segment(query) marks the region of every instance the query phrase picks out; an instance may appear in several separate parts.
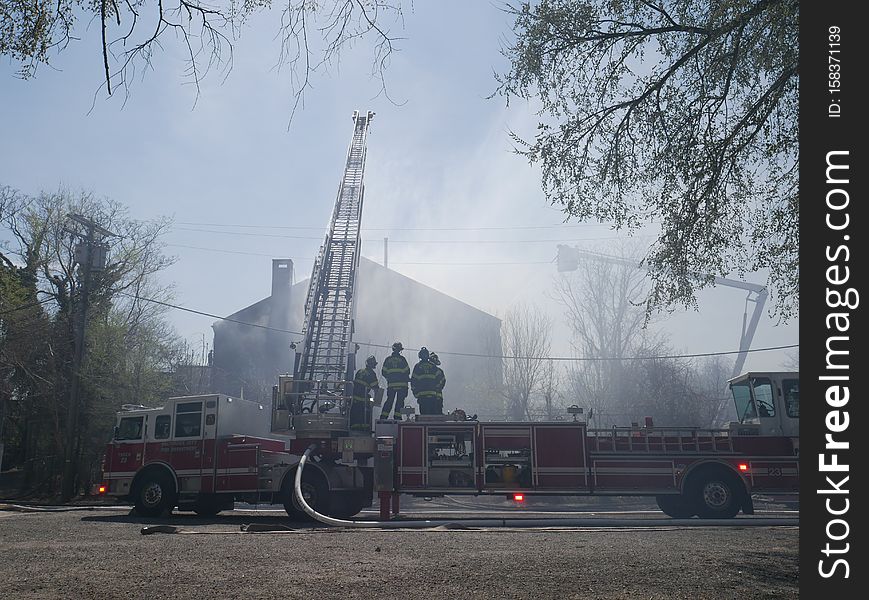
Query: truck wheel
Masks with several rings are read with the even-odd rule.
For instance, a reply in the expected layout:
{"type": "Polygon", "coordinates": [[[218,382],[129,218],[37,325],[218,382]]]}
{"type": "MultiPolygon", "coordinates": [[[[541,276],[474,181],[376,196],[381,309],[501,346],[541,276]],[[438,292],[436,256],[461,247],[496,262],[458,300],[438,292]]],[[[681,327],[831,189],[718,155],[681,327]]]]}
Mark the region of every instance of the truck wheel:
{"type": "Polygon", "coordinates": [[[142,516],[151,517],[159,516],[165,512],[171,511],[175,504],[175,486],[169,474],[162,471],[154,471],[145,474],[137,485],[135,496],[135,507],[138,514],[142,516]]]}
{"type": "Polygon", "coordinates": [[[696,510],[686,498],[680,495],[660,495],[656,497],[656,501],[661,511],[672,518],[681,519],[691,518],[696,514],[696,510]]]}
{"type": "MultiPolygon", "coordinates": [[[[301,484],[302,494],[309,506],[321,514],[329,514],[329,490],[325,481],[319,473],[315,472],[311,475],[304,473],[301,484]]],[[[297,520],[309,521],[313,520],[299,504],[295,496],[294,486],[295,482],[295,471],[288,474],[284,483],[283,498],[284,507],[289,516],[297,520]]]]}
{"type": "Polygon", "coordinates": [[[699,517],[705,519],[729,519],[735,517],[741,506],[741,498],[744,491],[741,484],[735,476],[725,471],[716,469],[698,474],[696,480],[692,482],[690,497],[699,517]]]}
{"type": "Polygon", "coordinates": [[[354,493],[349,494],[333,495],[329,512],[329,515],[338,518],[350,518],[358,514],[366,505],[364,494],[354,493]]]}
{"type": "Polygon", "coordinates": [[[206,496],[197,500],[193,507],[193,511],[198,515],[204,517],[214,517],[226,508],[226,501],[220,498],[210,497],[206,496]]]}

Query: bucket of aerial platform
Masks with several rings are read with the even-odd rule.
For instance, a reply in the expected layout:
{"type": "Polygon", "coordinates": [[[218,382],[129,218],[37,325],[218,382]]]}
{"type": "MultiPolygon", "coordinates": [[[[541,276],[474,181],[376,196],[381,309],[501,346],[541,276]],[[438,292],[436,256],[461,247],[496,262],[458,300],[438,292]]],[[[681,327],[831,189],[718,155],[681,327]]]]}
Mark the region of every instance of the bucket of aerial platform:
{"type": "Polygon", "coordinates": [[[297,438],[308,438],[338,437],[347,435],[349,427],[348,416],[350,398],[346,393],[347,381],[329,381],[315,382],[294,380],[290,375],[279,376],[279,383],[273,390],[272,431],[293,431],[297,438]]]}

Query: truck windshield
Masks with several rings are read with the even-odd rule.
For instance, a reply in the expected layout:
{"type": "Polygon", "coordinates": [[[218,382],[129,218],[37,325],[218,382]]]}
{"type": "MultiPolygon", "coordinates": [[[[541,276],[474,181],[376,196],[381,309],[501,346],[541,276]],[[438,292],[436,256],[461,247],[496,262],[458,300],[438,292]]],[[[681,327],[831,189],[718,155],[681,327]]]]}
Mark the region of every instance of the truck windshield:
{"type": "Polygon", "coordinates": [[[743,382],[739,383],[735,383],[731,385],[731,390],[735,404],[737,417],[740,423],[742,423],[749,419],[756,419],[757,413],[751,395],[751,391],[748,382],[743,382]]]}
{"type": "Polygon", "coordinates": [[[121,418],[116,437],[117,440],[137,440],[141,439],[143,422],[144,417],[139,416],[137,417],[125,417],[121,418]]]}
{"type": "Polygon", "coordinates": [[[770,379],[763,377],[752,378],[752,384],[756,406],[760,417],[774,417],[776,413],[773,395],[773,387],[770,379]]]}

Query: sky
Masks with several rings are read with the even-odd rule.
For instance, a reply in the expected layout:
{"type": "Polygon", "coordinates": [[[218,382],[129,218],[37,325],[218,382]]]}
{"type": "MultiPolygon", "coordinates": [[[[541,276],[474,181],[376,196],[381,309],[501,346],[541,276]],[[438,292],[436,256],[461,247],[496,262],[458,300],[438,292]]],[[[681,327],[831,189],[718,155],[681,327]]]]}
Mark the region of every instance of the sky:
{"type": "MultiPolygon", "coordinates": [[[[553,321],[553,355],[571,355],[570,337],[562,309],[553,298],[557,243],[602,251],[627,235],[600,224],[570,222],[543,197],[539,170],[514,153],[509,131],[531,137],[537,122],[532,104],[491,96],[497,85],[493,75],[509,66],[500,51],[512,21],[492,2],[437,1],[416,3],[405,12],[401,40],[386,73],[389,98],[380,93],[380,81],[371,77],[371,47],[359,42],[327,74],[315,77],[290,125],[293,98],[289,71],[276,68],[280,50],[275,13],[252,18],[235,44],[232,69],[225,77],[215,70],[202,84],[199,95],[184,77],[180,51],[171,45],[155,57],[154,68],[135,80],[129,96],[98,94],[103,72],[97,37],[92,30],[27,81],[16,78],[17,64],[0,63],[0,183],[31,194],[59,189],[85,190],[125,203],[136,220],[171,216],[175,223],[164,239],[166,252],[179,259],[161,275],[161,283],[173,286],[176,304],[215,315],[228,315],[270,294],[271,258],[293,258],[297,281],[308,277],[331,214],[353,125],[352,111],[375,111],[368,140],[363,219],[363,255],[382,263],[386,236],[390,268],[499,317],[522,303],[547,313],[553,321]]],[[[699,293],[699,311],[679,311],[657,324],[680,353],[724,352],[738,349],[746,292],[720,287],[699,293]]],[[[766,313],[751,344],[755,348],[797,344],[798,319],[779,325],[766,313]]],[[[167,317],[192,345],[210,344],[212,318],[172,310],[167,317]]],[[[796,353],[792,350],[752,353],[743,370],[780,370],[796,353]]],[[[632,243],[647,246],[654,238],[638,234],[632,243]]],[[[747,280],[763,284],[764,274],[748,274],[747,280]]]]}

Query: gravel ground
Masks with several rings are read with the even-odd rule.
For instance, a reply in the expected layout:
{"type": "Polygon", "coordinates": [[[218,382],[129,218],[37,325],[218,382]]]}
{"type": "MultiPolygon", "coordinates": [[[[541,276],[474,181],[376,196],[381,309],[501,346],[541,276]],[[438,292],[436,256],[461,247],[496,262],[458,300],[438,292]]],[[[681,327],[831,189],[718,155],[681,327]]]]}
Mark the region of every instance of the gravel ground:
{"type": "Polygon", "coordinates": [[[510,529],[470,530],[343,530],[293,524],[294,529],[280,533],[241,533],[241,524],[290,523],[274,514],[227,513],[207,521],[184,513],[168,519],[148,519],[130,516],[122,509],[95,508],[54,512],[0,511],[0,599],[62,598],[235,599],[470,599],[713,599],[798,598],[798,528],[758,526],[740,518],[725,527],[679,527],[660,517],[652,528],[510,529]],[[142,527],[168,522],[194,534],[140,534],[142,527]]]}

